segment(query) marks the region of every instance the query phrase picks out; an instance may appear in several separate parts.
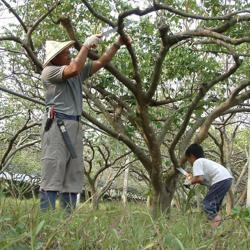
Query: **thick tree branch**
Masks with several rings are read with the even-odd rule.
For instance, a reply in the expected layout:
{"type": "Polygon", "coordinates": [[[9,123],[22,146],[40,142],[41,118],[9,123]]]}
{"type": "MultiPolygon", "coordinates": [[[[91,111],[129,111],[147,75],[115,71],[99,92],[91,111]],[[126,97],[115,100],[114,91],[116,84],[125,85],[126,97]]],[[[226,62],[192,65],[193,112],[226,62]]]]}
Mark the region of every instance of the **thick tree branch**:
{"type": "Polygon", "coordinates": [[[169,49],[170,48],[166,47],[162,46],[160,50],[159,54],[157,57],[156,61],[151,78],[151,84],[146,94],[146,103],[150,103],[154,95],[156,90],[159,83],[162,70],[162,66],[167,53],[169,49]]]}

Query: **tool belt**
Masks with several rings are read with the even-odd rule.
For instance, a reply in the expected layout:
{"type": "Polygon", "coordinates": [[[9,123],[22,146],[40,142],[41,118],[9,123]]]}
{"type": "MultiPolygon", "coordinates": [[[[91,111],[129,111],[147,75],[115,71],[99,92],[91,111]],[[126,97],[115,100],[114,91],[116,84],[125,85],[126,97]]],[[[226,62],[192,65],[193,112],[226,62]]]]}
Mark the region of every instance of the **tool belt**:
{"type": "Polygon", "coordinates": [[[80,116],[68,115],[59,112],[55,112],[54,106],[50,107],[51,108],[46,109],[48,113],[48,117],[46,121],[45,128],[45,132],[47,132],[50,128],[52,124],[54,119],[56,119],[57,124],[61,133],[65,144],[70,153],[72,159],[77,158],[77,156],[75,150],[68,133],[67,131],[63,120],[71,120],[80,121],[80,116]]]}

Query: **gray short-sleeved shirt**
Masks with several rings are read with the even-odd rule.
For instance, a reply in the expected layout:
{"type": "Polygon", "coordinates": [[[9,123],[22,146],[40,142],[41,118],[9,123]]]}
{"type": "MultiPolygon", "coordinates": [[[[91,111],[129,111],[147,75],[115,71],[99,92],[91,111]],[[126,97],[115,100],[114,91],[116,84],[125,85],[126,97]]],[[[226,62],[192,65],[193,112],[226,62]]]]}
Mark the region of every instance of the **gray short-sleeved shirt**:
{"type": "Polygon", "coordinates": [[[91,68],[92,62],[86,64],[80,74],[65,80],[63,77],[63,71],[66,66],[58,66],[50,65],[44,68],[41,74],[41,78],[44,84],[45,92],[46,90],[45,97],[46,107],[55,106],[55,110],[62,113],[69,115],[81,115],[82,111],[82,85],[83,81],[89,77],[91,73],[91,68]]]}

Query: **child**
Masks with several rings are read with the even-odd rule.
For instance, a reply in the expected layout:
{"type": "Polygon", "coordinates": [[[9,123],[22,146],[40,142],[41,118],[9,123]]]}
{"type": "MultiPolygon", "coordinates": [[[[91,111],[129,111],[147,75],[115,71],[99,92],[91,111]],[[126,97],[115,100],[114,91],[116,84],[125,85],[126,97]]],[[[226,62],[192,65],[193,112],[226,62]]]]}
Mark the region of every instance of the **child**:
{"type": "Polygon", "coordinates": [[[188,147],[185,153],[186,158],[189,163],[193,166],[193,176],[191,175],[187,178],[184,184],[187,185],[197,184],[197,183],[209,186],[209,190],[203,202],[204,210],[208,217],[208,219],[212,221],[212,227],[214,228],[218,227],[221,223],[221,217],[218,213],[224,197],[230,188],[231,186],[233,177],[226,168],[219,164],[213,161],[204,158],[204,152],[201,146],[197,144],[193,144],[188,147]]]}

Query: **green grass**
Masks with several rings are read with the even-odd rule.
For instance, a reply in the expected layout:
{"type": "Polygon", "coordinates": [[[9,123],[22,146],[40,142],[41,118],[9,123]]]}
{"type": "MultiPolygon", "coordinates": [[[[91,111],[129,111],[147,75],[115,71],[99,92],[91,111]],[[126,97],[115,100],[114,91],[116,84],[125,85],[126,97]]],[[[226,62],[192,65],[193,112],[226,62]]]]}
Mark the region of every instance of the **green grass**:
{"type": "Polygon", "coordinates": [[[250,244],[249,221],[237,215],[233,218],[228,218],[218,230],[213,231],[201,212],[187,212],[183,214],[179,211],[173,209],[170,216],[161,216],[158,220],[153,220],[144,204],[129,204],[128,208],[124,208],[118,203],[111,203],[101,204],[99,211],[91,211],[89,204],[81,205],[69,218],[59,209],[53,212],[41,213],[38,208],[38,201],[28,200],[23,201],[2,197],[0,200],[0,249],[14,250],[29,249],[124,249],[169,249],[173,250],[184,249],[242,249],[250,249],[250,244]]]}

